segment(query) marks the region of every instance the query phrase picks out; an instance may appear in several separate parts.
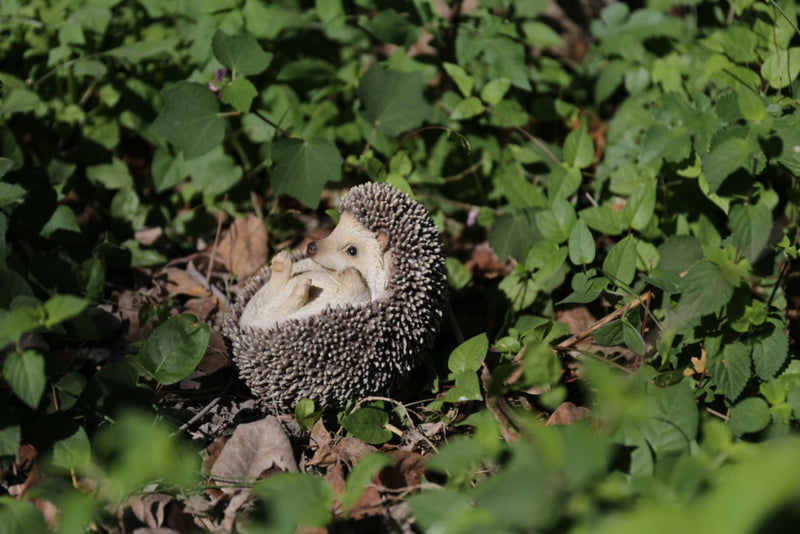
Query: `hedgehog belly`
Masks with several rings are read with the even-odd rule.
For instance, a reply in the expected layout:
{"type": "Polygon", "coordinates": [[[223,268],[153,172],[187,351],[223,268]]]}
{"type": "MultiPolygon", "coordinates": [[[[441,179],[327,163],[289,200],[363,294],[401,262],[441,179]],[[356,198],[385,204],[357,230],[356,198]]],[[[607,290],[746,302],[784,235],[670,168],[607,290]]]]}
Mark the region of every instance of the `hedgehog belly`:
{"type": "Polygon", "coordinates": [[[282,409],[292,409],[301,398],[310,398],[319,406],[339,406],[352,399],[386,392],[411,372],[432,343],[433,335],[418,339],[419,343],[396,345],[390,338],[388,303],[371,302],[362,305],[326,310],[317,315],[300,319],[291,319],[266,329],[239,326],[239,319],[246,304],[261,286],[269,280],[270,268],[266,267],[248,283],[224,318],[223,334],[227,339],[240,376],[262,403],[282,409]]]}

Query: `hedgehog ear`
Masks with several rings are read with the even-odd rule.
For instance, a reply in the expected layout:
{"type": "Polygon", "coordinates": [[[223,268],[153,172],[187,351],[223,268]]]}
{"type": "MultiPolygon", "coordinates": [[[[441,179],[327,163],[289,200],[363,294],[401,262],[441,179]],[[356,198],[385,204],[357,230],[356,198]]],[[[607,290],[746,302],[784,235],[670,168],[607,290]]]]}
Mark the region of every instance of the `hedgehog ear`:
{"type": "Polygon", "coordinates": [[[388,230],[384,229],[379,229],[376,235],[376,238],[380,246],[382,252],[384,252],[388,249],[389,245],[389,234],[388,230]]]}

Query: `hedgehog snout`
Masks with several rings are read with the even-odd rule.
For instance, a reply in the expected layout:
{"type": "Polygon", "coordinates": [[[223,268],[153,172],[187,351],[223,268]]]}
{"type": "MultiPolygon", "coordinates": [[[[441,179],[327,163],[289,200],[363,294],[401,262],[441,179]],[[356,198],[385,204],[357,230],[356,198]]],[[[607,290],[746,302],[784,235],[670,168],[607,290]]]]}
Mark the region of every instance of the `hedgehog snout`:
{"type": "Polygon", "coordinates": [[[313,257],[317,252],[318,251],[318,247],[316,241],[311,241],[307,246],[306,252],[309,257],[313,257]]]}

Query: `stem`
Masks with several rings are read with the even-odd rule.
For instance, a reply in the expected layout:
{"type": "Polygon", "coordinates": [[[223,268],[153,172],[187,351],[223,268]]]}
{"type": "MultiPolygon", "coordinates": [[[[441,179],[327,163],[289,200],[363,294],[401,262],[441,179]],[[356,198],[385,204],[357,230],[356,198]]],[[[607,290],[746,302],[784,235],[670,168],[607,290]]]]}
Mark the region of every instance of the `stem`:
{"type": "Polygon", "coordinates": [[[280,134],[285,137],[291,137],[290,133],[283,129],[277,124],[257,110],[252,110],[252,113],[257,117],[271,126],[280,134]]]}

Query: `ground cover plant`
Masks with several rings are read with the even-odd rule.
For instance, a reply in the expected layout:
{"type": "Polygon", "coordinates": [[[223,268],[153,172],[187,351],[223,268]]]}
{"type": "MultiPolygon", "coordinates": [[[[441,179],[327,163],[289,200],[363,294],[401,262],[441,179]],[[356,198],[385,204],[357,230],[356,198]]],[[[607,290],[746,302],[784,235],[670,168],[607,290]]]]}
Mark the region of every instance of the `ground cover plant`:
{"type": "Polygon", "coordinates": [[[138,528],[188,531],[301,532],[768,532],[800,522],[800,402],[798,237],[800,233],[800,38],[794,1],[510,2],[229,0],[7,0],[0,4],[0,477],[0,532],[132,532],[138,528]],[[317,234],[342,190],[367,180],[390,182],[426,205],[443,234],[452,301],[442,331],[423,369],[393,397],[371,397],[334,409],[303,402],[281,418],[295,467],[253,461],[254,474],[232,465],[225,440],[251,455],[274,432],[236,377],[217,327],[236,286],[276,252],[317,234]]]}

